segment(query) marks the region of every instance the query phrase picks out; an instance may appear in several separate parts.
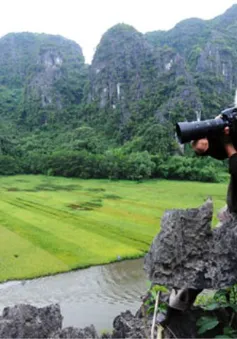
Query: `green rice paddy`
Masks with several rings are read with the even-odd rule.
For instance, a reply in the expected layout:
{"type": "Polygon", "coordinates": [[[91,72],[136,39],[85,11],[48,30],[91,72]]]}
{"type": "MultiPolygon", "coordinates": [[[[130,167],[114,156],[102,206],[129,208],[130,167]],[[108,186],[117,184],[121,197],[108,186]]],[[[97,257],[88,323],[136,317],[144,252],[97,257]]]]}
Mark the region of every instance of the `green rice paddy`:
{"type": "MultiPolygon", "coordinates": [[[[215,211],[224,206],[227,187],[226,183],[216,184],[189,182],[157,180],[151,180],[140,183],[127,181],[87,180],[40,176],[23,176],[0,177],[0,192],[1,196],[0,211],[0,281],[30,278],[67,271],[92,265],[108,263],[121,258],[133,258],[141,256],[148,250],[153,238],[159,230],[161,217],[166,209],[197,207],[209,196],[213,197],[215,211]]],[[[216,223],[215,213],[213,223],[216,223]]]]}

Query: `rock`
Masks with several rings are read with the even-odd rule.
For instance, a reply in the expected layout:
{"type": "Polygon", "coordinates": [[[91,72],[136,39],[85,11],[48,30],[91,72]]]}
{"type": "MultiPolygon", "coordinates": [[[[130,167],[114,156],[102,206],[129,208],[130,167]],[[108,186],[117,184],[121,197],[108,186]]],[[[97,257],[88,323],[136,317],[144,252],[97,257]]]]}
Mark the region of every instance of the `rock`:
{"type": "Polygon", "coordinates": [[[58,331],[51,336],[51,338],[99,338],[93,325],[92,325],[88,327],[83,328],[85,329],[80,329],[72,327],[68,327],[59,331],[58,331]]]}
{"type": "Polygon", "coordinates": [[[155,237],[148,253],[145,257],[144,268],[153,284],[157,284],[164,285],[171,288],[217,289],[233,285],[237,280],[237,220],[235,216],[229,221],[223,222],[221,226],[213,230],[211,228],[211,224],[213,212],[213,206],[212,202],[209,198],[200,208],[170,210],[164,213],[161,223],[161,232],[155,237]]]}
{"type": "Polygon", "coordinates": [[[0,318],[0,338],[95,338],[95,339],[99,338],[93,325],[86,327],[83,329],[68,327],[62,330],[62,320],[63,318],[61,314],[59,305],[50,305],[46,307],[39,308],[29,305],[22,304],[12,307],[8,307],[3,310],[3,314],[0,318]]]}
{"type": "Polygon", "coordinates": [[[52,332],[56,331],[62,328],[62,317],[59,305],[52,305],[45,307],[41,308],[37,308],[33,306],[21,304],[13,307],[8,307],[4,308],[2,316],[0,318],[0,338],[48,338],[52,332]]]}
{"type": "Polygon", "coordinates": [[[125,312],[123,312],[118,316],[114,319],[113,325],[114,329],[112,334],[112,338],[146,338],[149,336],[145,325],[144,319],[139,318],[135,316],[129,311],[128,310],[125,312]]]}

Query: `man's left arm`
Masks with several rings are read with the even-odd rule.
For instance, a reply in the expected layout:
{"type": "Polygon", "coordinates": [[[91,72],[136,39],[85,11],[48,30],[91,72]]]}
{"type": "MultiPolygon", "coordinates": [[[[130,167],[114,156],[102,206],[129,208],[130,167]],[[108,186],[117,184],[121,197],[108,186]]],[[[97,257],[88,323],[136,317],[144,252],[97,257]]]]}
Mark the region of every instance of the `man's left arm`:
{"type": "Polygon", "coordinates": [[[232,176],[237,177],[237,151],[234,147],[228,150],[230,151],[228,151],[226,147],[226,150],[228,155],[229,161],[229,172],[232,176]]]}
{"type": "MultiPolygon", "coordinates": [[[[231,143],[226,143],[225,145],[225,149],[228,157],[229,159],[229,172],[232,176],[237,177],[237,151],[233,144],[231,143]]],[[[229,134],[229,129],[227,126],[224,131],[225,135],[228,136],[229,134]]]]}

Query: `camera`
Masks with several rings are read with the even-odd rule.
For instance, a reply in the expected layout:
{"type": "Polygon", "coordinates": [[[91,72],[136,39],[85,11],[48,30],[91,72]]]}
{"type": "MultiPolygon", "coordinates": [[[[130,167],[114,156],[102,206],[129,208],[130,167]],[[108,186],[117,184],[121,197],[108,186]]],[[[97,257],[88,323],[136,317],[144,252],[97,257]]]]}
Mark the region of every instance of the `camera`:
{"type": "Polygon", "coordinates": [[[230,129],[230,138],[237,142],[237,107],[231,107],[233,108],[228,108],[222,111],[220,117],[216,118],[217,119],[212,119],[201,121],[184,122],[180,122],[176,123],[176,132],[179,142],[183,144],[191,141],[209,137],[216,136],[223,133],[224,128],[228,126],[230,129]]]}

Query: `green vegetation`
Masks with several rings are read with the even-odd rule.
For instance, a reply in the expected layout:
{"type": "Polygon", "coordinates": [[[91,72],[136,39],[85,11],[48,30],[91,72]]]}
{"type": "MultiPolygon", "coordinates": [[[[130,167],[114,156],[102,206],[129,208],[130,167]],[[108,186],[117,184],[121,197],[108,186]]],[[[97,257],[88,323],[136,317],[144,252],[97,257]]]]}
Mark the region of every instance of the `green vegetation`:
{"type": "Polygon", "coordinates": [[[215,338],[236,338],[237,332],[236,320],[237,318],[237,284],[230,287],[217,290],[212,296],[205,300],[205,302],[202,306],[199,299],[199,305],[201,305],[206,312],[206,315],[201,317],[197,322],[198,332],[201,336],[205,335],[205,336],[209,337],[210,332],[209,331],[214,329],[217,330],[218,335],[215,335],[215,338]]]}
{"type": "MultiPolygon", "coordinates": [[[[226,183],[219,184],[152,180],[142,182],[128,181],[90,180],[43,176],[22,176],[0,177],[1,202],[0,207],[0,281],[11,279],[28,278],[61,272],[93,265],[112,262],[118,259],[141,257],[147,251],[154,236],[159,231],[160,219],[166,209],[194,207],[200,205],[208,196],[212,196],[215,204],[215,212],[225,204],[226,183]]],[[[213,224],[217,223],[214,217],[213,224]]]]}
{"type": "MultiPolygon", "coordinates": [[[[194,303],[204,310],[202,314],[196,322],[196,326],[198,335],[198,338],[236,338],[237,332],[237,286],[236,284],[226,288],[220,289],[216,291],[209,291],[205,294],[199,295],[194,303]]],[[[164,328],[156,321],[158,312],[167,314],[168,303],[160,301],[160,294],[164,294],[168,295],[169,293],[168,289],[164,286],[158,285],[150,285],[146,297],[143,301],[142,308],[143,315],[145,319],[144,323],[147,327],[147,318],[153,316],[153,320],[151,332],[152,333],[151,338],[154,338],[154,332],[156,327],[157,332],[161,331],[162,332],[164,328]]],[[[163,325],[168,331],[170,330],[169,326],[163,325]]],[[[175,333],[171,332],[171,333],[175,338],[175,333]]]]}
{"type": "Polygon", "coordinates": [[[169,32],[161,32],[143,35],[130,26],[123,24],[116,25],[104,34],[90,66],[85,64],[81,48],[74,42],[62,37],[43,34],[23,33],[8,34],[0,40],[0,175],[35,174],[40,176],[21,176],[0,178],[1,199],[0,214],[1,239],[0,280],[37,276],[117,260],[117,255],[123,258],[141,256],[146,252],[159,226],[159,220],[166,208],[192,207],[202,202],[207,195],[213,196],[217,209],[224,204],[226,191],[227,169],[226,163],[207,158],[203,159],[194,156],[190,146],[186,145],[183,153],[175,138],[175,121],[196,119],[196,113],[202,111],[202,119],[213,117],[233,102],[235,84],[237,76],[234,66],[236,62],[236,34],[229,29],[235,24],[235,7],[218,21],[189,20],[182,23],[169,32]],[[159,181],[154,179],[190,180],[194,183],[159,181]],[[222,184],[198,184],[193,181],[218,182],[222,184]],[[92,178],[91,182],[77,179],[92,178]],[[149,178],[154,180],[147,182],[141,181],[149,178]],[[134,182],[117,181],[127,179],[134,182]]]}
{"type": "Polygon", "coordinates": [[[191,19],[183,21],[167,32],[152,32],[144,35],[129,25],[119,24],[109,29],[102,37],[96,51],[91,65],[86,66],[81,47],[74,42],[59,36],[28,33],[12,33],[0,38],[0,174],[42,174],[67,177],[120,179],[139,180],[146,178],[185,179],[212,182],[219,182],[226,171],[225,164],[215,162],[209,159],[196,159],[187,145],[183,154],[175,137],[175,122],[186,120],[195,120],[200,113],[202,119],[213,118],[223,109],[232,104],[237,76],[235,67],[237,58],[236,47],[237,42],[235,32],[237,5],[233,7],[217,20],[209,20],[191,19]]]}
{"type": "MultiPolygon", "coordinates": [[[[0,175],[24,174],[43,174],[57,176],[84,178],[92,178],[97,179],[101,178],[138,180],[152,178],[157,178],[213,182],[221,182],[223,177],[227,177],[226,164],[210,158],[198,157],[194,155],[189,146],[186,147],[185,156],[179,155],[172,155],[169,150],[170,140],[157,136],[151,131],[157,129],[155,124],[146,135],[134,139],[130,142],[126,142],[122,147],[109,146],[104,138],[96,135],[94,129],[84,126],[71,131],[65,129],[60,132],[49,129],[45,131],[38,131],[36,134],[28,135],[21,139],[16,137],[12,138],[3,134],[0,138],[0,175]]],[[[158,127],[157,131],[159,135],[158,127]]]]}

